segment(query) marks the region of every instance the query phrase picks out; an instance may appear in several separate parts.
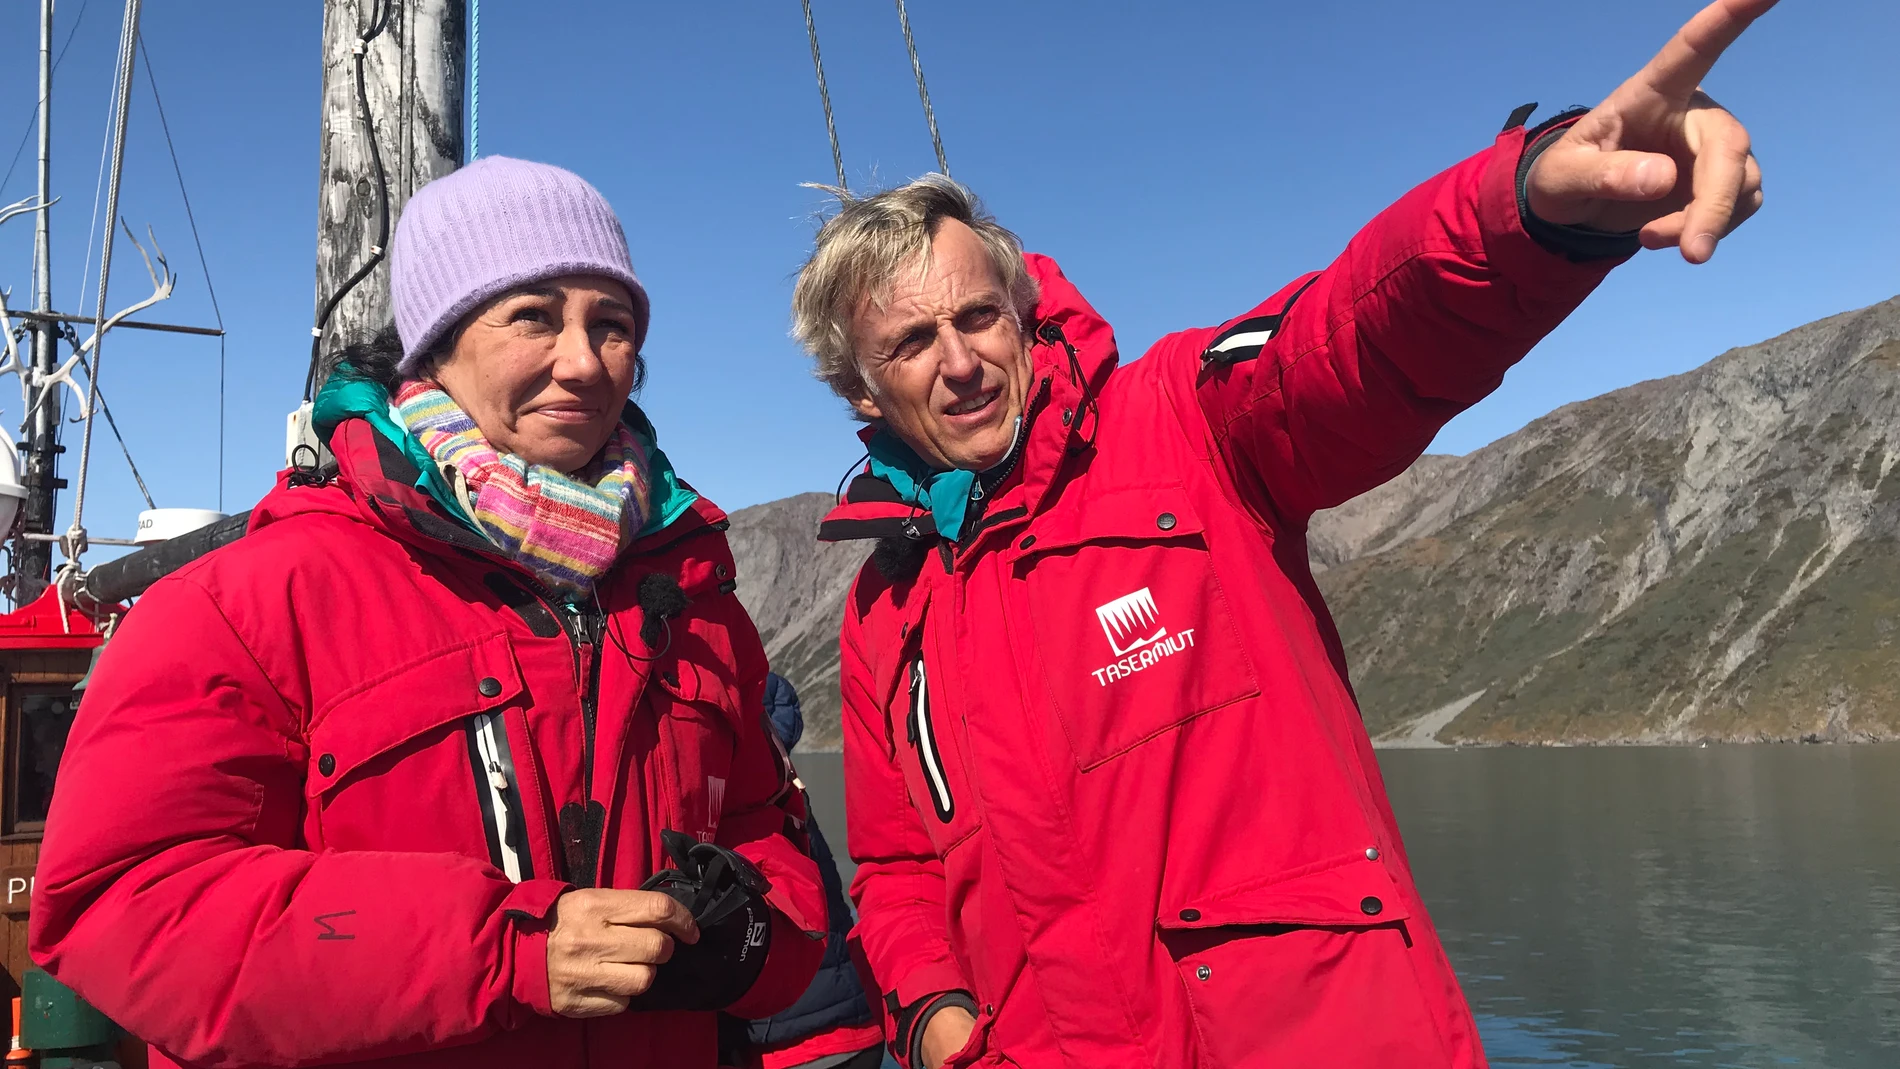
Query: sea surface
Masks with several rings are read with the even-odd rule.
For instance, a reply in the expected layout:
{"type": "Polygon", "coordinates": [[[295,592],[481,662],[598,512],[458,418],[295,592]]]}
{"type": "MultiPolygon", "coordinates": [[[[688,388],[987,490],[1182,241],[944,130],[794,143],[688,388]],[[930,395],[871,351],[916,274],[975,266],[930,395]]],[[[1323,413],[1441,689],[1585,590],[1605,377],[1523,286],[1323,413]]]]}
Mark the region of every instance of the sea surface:
{"type": "MultiPolygon", "coordinates": [[[[1493,1066],[1900,1069],[1900,746],[1761,746],[1692,748],[1485,749],[1381,751],[1381,763],[1419,883],[1478,1019],[1493,1066]]],[[[801,753],[796,760],[835,850],[845,838],[839,756],[801,753]]]]}

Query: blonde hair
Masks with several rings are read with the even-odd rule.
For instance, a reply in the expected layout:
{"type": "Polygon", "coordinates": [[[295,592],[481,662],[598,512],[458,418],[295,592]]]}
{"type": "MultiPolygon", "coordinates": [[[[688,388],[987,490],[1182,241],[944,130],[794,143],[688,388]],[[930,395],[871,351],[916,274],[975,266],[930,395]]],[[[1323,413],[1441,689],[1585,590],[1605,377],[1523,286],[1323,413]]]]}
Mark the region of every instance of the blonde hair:
{"type": "Polygon", "coordinates": [[[841,188],[821,187],[838,199],[840,207],[819,229],[812,255],[800,270],[792,301],[792,335],[815,360],[815,374],[843,399],[855,400],[869,391],[851,342],[851,321],[867,301],[880,307],[899,271],[915,261],[920,272],[928,270],[932,241],[944,220],[953,219],[972,229],[1005,286],[1019,322],[1030,319],[1039,298],[1039,285],[1024,265],[1021,242],[1015,234],[998,224],[967,188],[942,174],[929,174],[898,187],[860,198],[841,188]]]}

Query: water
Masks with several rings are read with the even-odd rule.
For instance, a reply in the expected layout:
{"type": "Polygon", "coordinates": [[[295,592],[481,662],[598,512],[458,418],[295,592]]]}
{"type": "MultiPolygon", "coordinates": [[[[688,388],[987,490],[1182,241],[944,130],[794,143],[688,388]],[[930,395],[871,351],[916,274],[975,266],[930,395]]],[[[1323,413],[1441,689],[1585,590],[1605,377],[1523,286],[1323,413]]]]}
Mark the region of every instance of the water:
{"type": "MultiPolygon", "coordinates": [[[[1735,746],[1694,749],[1637,748],[1384,751],[1380,757],[1419,882],[1473,1007],[1494,1066],[1900,1069],[1900,746],[1735,746]]],[[[844,839],[838,756],[811,754],[797,758],[821,822],[836,844],[844,839]]]]}

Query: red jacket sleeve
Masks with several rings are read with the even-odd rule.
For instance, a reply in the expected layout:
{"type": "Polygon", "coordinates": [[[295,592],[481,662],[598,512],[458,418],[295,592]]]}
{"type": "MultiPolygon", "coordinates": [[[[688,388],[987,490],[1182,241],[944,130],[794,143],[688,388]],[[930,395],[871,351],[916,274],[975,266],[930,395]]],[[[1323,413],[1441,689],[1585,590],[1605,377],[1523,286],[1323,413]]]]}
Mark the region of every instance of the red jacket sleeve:
{"type": "Polygon", "coordinates": [[[38,870],[29,937],[33,958],[124,1027],[178,1059],[201,1066],[303,1065],[381,1057],[466,1043],[523,1021],[547,1000],[542,919],[564,885],[545,879],[514,885],[479,860],[446,854],[298,850],[306,755],[292,708],[279,696],[207,592],[186,578],[154,586],[115,636],[81,705],[63,759],[38,870]]]}
{"type": "Polygon", "coordinates": [[[1401,473],[1424,451],[1440,426],[1499,386],[1504,373],[1580,303],[1620,259],[1578,263],[1542,247],[1524,230],[1517,207],[1517,172],[1526,132],[1520,126],[1502,133],[1494,145],[1418,186],[1362,228],[1326,271],[1300,280],[1224,327],[1176,335],[1171,355],[1195,381],[1198,399],[1244,497],[1292,522],[1345,501],[1401,473]]]}
{"type": "Polygon", "coordinates": [[[749,992],[726,1011],[750,1020],[769,1016],[792,1005],[805,992],[822,961],[828,927],[823,887],[816,866],[802,842],[794,843],[791,834],[803,838],[802,826],[806,817],[802,794],[794,787],[790,764],[765,722],[763,694],[766,672],[763,653],[754,637],[746,646],[757,653],[756,663],[740,662],[741,678],[748,680],[739,706],[753,714],[739,717],[739,740],[721,816],[717,841],[740,852],[755,864],[772,884],[766,900],[774,907],[774,928],[766,963],[749,992]]]}
{"type": "Polygon", "coordinates": [[[850,890],[860,915],[852,936],[876,980],[877,996],[895,995],[899,1006],[908,1006],[929,994],[972,987],[952,955],[947,930],[947,908],[943,867],[907,793],[890,724],[873,670],[861,653],[859,619],[848,606],[840,644],[844,765],[850,852],[858,867],[850,890]]]}

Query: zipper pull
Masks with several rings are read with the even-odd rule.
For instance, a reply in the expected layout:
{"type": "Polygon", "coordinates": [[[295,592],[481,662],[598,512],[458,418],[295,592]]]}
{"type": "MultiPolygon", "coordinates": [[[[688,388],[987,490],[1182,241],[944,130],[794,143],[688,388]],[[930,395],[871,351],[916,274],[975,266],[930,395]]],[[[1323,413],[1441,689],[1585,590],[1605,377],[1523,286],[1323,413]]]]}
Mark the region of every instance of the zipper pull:
{"type": "Polygon", "coordinates": [[[920,656],[911,666],[909,691],[910,699],[906,722],[907,743],[915,747],[918,742],[918,691],[924,685],[924,671],[922,658],[920,656]]]}
{"type": "Polygon", "coordinates": [[[601,628],[601,616],[590,608],[571,605],[565,606],[578,641],[584,645],[595,646],[599,644],[601,628]]]}

